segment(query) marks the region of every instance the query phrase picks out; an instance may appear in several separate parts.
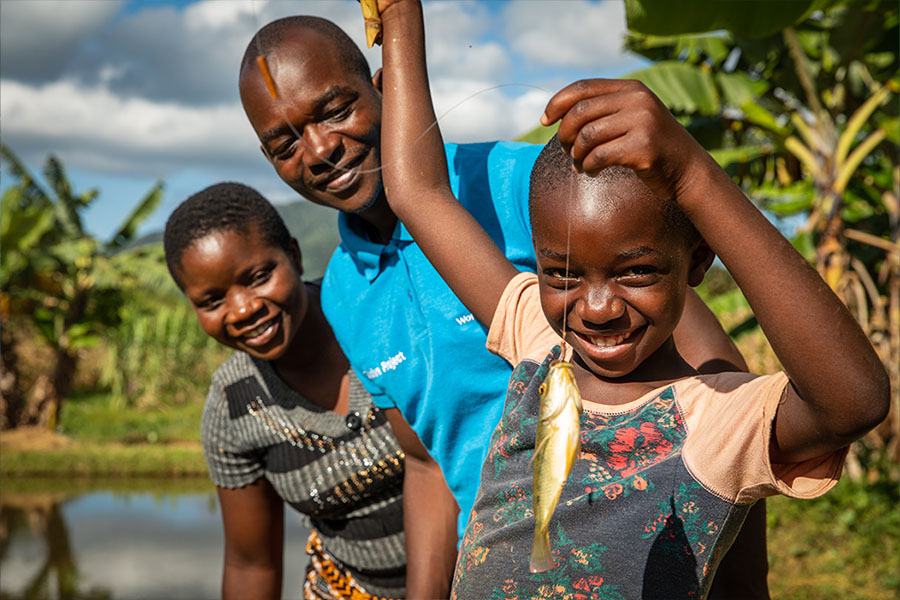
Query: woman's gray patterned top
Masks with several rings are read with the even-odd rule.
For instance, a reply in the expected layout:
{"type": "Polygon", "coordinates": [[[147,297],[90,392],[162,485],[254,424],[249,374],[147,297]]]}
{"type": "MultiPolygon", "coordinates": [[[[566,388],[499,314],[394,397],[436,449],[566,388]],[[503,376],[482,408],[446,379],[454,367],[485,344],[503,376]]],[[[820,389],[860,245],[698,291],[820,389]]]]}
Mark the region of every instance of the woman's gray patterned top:
{"type": "Polygon", "coordinates": [[[372,405],[370,397],[351,369],[348,416],[321,409],[286,385],[268,362],[238,351],[214,373],[203,414],[201,433],[211,479],[219,488],[239,489],[265,476],[282,499],[309,518],[327,550],[345,566],[370,593],[394,597],[404,596],[405,560],[402,505],[403,454],[382,411],[372,405]]]}

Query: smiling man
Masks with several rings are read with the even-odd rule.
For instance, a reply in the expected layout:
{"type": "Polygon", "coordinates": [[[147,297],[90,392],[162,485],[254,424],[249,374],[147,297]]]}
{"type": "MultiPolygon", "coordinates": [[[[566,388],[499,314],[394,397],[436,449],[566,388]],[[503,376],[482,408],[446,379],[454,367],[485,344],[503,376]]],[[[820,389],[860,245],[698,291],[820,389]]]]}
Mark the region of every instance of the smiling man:
{"type": "MultiPolygon", "coordinates": [[[[463,532],[479,483],[479,474],[491,435],[500,418],[511,366],[485,349],[486,332],[438,275],[387,204],[380,173],[381,72],[372,75],[358,47],[334,23],[314,17],[288,17],[264,26],[249,44],[241,65],[240,90],[243,105],[268,160],[285,183],[310,201],[338,209],[341,242],[328,267],[322,293],[323,309],[348,359],[378,405],[395,424],[404,419],[418,435],[427,453],[407,452],[404,504],[408,562],[407,591],[410,597],[443,597],[449,589],[459,532],[463,532]],[[275,88],[271,91],[256,58],[263,57],[275,88]]],[[[519,270],[536,270],[528,212],[529,173],[542,146],[501,142],[445,145],[453,192],[519,270]]],[[[699,370],[745,369],[743,360],[708,308],[692,292],[675,338],[684,357],[699,370]]],[[[739,592],[729,597],[765,597],[765,548],[756,542],[754,551],[741,557],[739,592]]],[[[764,540],[764,527],[751,532],[755,541],[764,540]]]]}
{"type": "Polygon", "coordinates": [[[343,32],[328,21],[310,17],[300,21],[281,19],[265,27],[248,47],[241,70],[240,83],[241,99],[250,122],[260,139],[261,149],[282,180],[308,200],[346,212],[363,214],[364,221],[375,224],[380,240],[388,239],[397,222],[384,199],[380,173],[381,98],[377,82],[373,83],[367,63],[352,41],[339,39],[343,32]],[[255,58],[260,47],[276,91],[274,99],[255,58]]]}

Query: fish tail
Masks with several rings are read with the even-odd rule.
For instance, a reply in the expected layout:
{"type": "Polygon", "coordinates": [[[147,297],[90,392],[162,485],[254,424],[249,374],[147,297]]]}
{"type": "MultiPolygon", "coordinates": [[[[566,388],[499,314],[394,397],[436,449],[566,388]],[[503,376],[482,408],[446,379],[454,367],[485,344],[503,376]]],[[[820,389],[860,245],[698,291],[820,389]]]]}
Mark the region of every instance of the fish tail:
{"type": "Polygon", "coordinates": [[[555,564],[552,558],[551,553],[549,535],[548,529],[542,529],[536,528],[534,533],[532,549],[529,566],[531,573],[537,573],[546,571],[555,568],[555,564]]]}

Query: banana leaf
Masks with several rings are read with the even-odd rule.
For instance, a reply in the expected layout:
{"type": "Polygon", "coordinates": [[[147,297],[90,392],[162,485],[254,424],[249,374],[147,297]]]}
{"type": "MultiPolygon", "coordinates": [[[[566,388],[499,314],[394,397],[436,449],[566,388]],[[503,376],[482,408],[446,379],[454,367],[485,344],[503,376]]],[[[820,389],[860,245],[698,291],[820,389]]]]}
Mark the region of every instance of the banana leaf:
{"type": "Polygon", "coordinates": [[[643,70],[632,73],[627,78],[639,80],[658,96],[662,102],[674,112],[691,113],[699,113],[705,115],[713,115],[720,111],[720,98],[712,73],[702,67],[673,61],[665,61],[643,70]]]}
{"type": "Polygon", "coordinates": [[[787,2],[780,0],[728,1],[716,0],[679,0],[676,4],[669,0],[625,0],[627,25],[630,30],[652,35],[669,35],[695,33],[720,30],[730,30],[745,38],[762,38],[773,34],[804,19],[814,11],[823,9],[836,2],[832,0],[794,0],[787,2]]]}
{"type": "Polygon", "coordinates": [[[116,232],[104,246],[107,251],[120,248],[134,237],[137,227],[153,213],[161,201],[164,189],[164,185],[162,181],[158,181],[137,205],[116,232]]]}

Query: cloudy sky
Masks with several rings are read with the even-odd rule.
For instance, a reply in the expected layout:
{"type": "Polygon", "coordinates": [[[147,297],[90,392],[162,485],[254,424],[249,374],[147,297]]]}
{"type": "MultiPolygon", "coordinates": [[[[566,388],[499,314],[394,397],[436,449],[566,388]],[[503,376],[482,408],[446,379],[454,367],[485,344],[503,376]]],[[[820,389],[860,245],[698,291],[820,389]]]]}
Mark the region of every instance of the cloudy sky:
{"type": "MultiPolygon", "coordinates": [[[[60,157],[77,192],[98,186],[102,193],[86,216],[86,226],[95,234],[105,238],[158,178],[167,182],[163,205],[140,232],[161,229],[170,211],[190,194],[216,181],[233,180],[251,184],[277,203],[299,198],[277,178],[263,157],[239,103],[236,81],[239,62],[249,38],[263,24],[285,15],[303,13],[323,16],[338,23],[364,48],[364,31],[359,5],[353,0],[219,0],[190,2],[118,0],[1,0],[0,5],[0,137],[37,175],[48,153],[60,157]]],[[[620,0],[426,0],[427,53],[433,93],[445,140],[459,142],[514,138],[534,127],[549,95],[579,77],[618,77],[644,67],[645,61],[620,51],[625,28],[624,7],[620,0]]],[[[381,65],[379,49],[363,51],[374,69],[381,65]]],[[[8,173],[0,175],[0,189],[10,185],[8,173]]]]}

